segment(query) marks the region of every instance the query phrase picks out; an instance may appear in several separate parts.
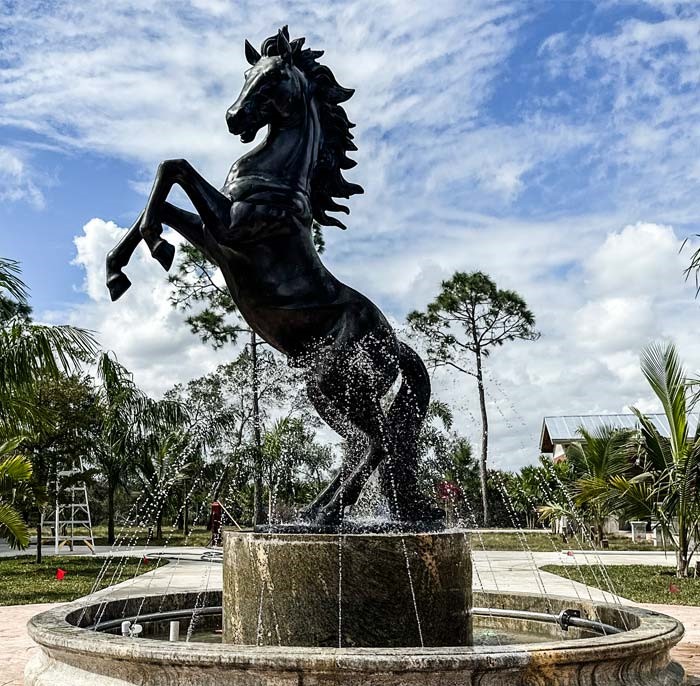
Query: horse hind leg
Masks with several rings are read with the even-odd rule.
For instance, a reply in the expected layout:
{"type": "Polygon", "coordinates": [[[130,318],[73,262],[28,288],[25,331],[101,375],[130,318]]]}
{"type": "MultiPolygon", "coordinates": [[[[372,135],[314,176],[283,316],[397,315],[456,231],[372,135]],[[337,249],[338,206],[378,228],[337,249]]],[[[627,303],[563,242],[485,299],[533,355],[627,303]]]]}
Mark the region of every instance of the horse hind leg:
{"type": "MultiPolygon", "coordinates": [[[[341,408],[322,392],[316,380],[309,380],[307,384],[307,395],[319,416],[328,426],[352,446],[358,443],[361,435],[360,431],[353,426],[347,415],[341,408]]],[[[340,469],[328,484],[314,500],[311,504],[304,508],[300,513],[303,519],[315,519],[320,509],[328,504],[342,484],[344,470],[340,469]]]]}
{"type": "Polygon", "coordinates": [[[348,475],[339,474],[336,478],[336,487],[332,493],[324,494],[326,502],[316,511],[315,522],[320,525],[337,525],[341,523],[343,510],[347,507],[355,505],[367,480],[374,470],[392,455],[391,441],[387,428],[387,423],[378,398],[372,398],[362,408],[356,407],[349,415],[350,420],[369,438],[369,448],[365,454],[352,469],[348,475]]]}

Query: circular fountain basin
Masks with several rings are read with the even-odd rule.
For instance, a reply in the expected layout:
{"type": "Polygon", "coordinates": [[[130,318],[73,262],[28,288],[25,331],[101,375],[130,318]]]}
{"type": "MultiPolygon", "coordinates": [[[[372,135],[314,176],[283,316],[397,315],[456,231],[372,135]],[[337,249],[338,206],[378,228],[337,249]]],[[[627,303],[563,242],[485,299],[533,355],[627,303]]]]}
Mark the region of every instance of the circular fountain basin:
{"type": "MultiPolygon", "coordinates": [[[[221,606],[222,594],[216,590],[205,595],[195,593],[160,595],[108,601],[81,600],[35,616],[28,624],[29,633],[40,648],[27,665],[25,679],[26,686],[124,686],[128,684],[215,684],[223,686],[409,686],[417,685],[469,686],[672,686],[683,683],[683,669],[669,658],[669,650],[683,637],[683,627],[676,619],[642,609],[537,595],[509,593],[474,593],[475,606],[494,609],[494,613],[472,617],[476,635],[483,630],[526,634],[530,642],[523,644],[389,648],[327,648],[238,645],[197,641],[172,643],[147,637],[131,638],[91,629],[98,617],[101,624],[124,617],[192,608],[221,606]],[[624,631],[611,635],[594,635],[588,631],[523,619],[522,611],[555,614],[569,608],[624,631]],[[517,612],[511,617],[495,615],[498,610],[517,612]]],[[[168,621],[153,622],[153,633],[162,635],[168,621]]],[[[213,620],[211,615],[200,616],[200,629],[213,620]]]]}

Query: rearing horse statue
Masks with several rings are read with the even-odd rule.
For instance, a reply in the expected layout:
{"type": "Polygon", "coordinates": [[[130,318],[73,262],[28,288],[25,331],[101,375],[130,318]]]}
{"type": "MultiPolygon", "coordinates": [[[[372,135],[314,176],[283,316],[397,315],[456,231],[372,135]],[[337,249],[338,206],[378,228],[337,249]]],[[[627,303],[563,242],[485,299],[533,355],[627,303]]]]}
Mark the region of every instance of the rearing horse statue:
{"type": "Polygon", "coordinates": [[[368,478],[376,469],[394,520],[407,523],[434,523],[442,514],[418,490],[416,475],[418,463],[417,440],[430,398],[430,381],[422,360],[409,346],[399,341],[381,311],[363,295],[336,279],[322,263],[312,242],[312,222],[346,228],[328,211],[350,212],[333,197],[348,198],[364,189],[343,179],[342,170],[354,167],[346,152],[356,149],[349,129],[353,126],[340,104],[350,98],[354,91],[340,87],[329,68],[316,61],[324,53],[303,48],[304,38],[290,40],[286,27],[263,42],[260,53],[246,41],[245,54],[250,65],[241,94],[225,114],[229,131],[248,144],[262,127],[268,126],[266,140],[234,163],[221,190],[212,186],[183,158],[160,163],[147,205],[131,229],[107,257],[107,284],[113,301],[122,296],[131,283],[122,271],[142,238],[152,255],[167,270],[172,264],[175,248],[161,237],[163,223],[175,230],[219,267],[241,315],[260,337],[306,371],[308,396],[322,419],[346,439],[360,430],[368,440],[367,453],[354,464],[345,466],[311,505],[302,512],[303,518],[316,527],[334,527],[341,523],[345,508],[354,504],[368,478]],[[191,213],[166,202],[175,183],[187,194],[197,212],[191,213]],[[402,383],[389,409],[384,412],[381,402],[401,372],[402,383]]]}

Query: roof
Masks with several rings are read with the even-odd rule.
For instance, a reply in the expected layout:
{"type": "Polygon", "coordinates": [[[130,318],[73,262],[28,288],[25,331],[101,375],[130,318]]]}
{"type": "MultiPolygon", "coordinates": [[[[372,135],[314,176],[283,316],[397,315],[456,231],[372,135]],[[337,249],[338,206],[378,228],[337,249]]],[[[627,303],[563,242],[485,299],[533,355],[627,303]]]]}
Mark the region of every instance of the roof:
{"type": "MultiPolygon", "coordinates": [[[[610,414],[606,415],[577,415],[544,417],[540,441],[540,451],[546,453],[553,452],[555,443],[564,445],[582,440],[577,430],[582,427],[588,431],[593,431],[602,427],[606,426],[622,429],[633,429],[638,428],[638,420],[634,414],[610,414]]],[[[662,436],[669,437],[670,433],[668,421],[664,414],[649,414],[645,416],[650,418],[662,436]]],[[[689,413],[689,431],[693,435],[696,430],[700,413],[689,413]]]]}

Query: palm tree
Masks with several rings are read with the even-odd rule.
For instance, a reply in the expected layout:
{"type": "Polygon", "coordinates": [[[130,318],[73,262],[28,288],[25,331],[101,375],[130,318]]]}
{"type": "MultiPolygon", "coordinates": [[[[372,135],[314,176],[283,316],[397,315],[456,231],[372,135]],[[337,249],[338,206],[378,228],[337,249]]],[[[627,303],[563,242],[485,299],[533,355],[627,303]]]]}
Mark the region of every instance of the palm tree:
{"type": "Polygon", "coordinates": [[[29,544],[29,530],[18,509],[15,505],[26,491],[32,475],[32,463],[24,456],[15,453],[22,439],[16,439],[0,444],[0,536],[6,539],[12,548],[27,548],[29,544]]]}
{"type": "Polygon", "coordinates": [[[631,408],[640,423],[640,432],[631,447],[637,459],[640,473],[631,477],[620,475],[612,480],[612,485],[619,499],[619,503],[629,517],[656,519],[676,553],[677,577],[687,577],[692,556],[700,543],[700,430],[690,433],[689,411],[693,400],[689,395],[685,370],[674,344],[652,344],[641,353],[642,372],[662,406],[669,428],[669,437],[663,437],[652,420],[636,408],[631,408]]]}
{"type": "MultiPolygon", "coordinates": [[[[20,268],[18,262],[0,258],[0,440],[13,441],[16,449],[22,436],[28,433],[37,434],[46,421],[45,413],[40,405],[32,401],[32,390],[40,380],[49,378],[56,379],[64,373],[73,371],[83,362],[92,358],[97,350],[95,340],[88,331],[68,326],[50,326],[33,323],[29,316],[31,309],[27,302],[27,289],[20,277],[20,268]]],[[[43,507],[42,484],[35,484],[32,488],[26,490],[25,501],[33,500],[36,506],[43,507]]],[[[37,555],[40,559],[41,516],[37,525],[37,555]]]]}
{"type": "Polygon", "coordinates": [[[155,538],[162,541],[162,524],[169,497],[173,491],[174,487],[183,482],[186,477],[190,465],[186,463],[189,440],[186,434],[181,431],[172,431],[168,433],[156,432],[145,441],[141,458],[135,468],[135,473],[147,497],[154,515],[156,530],[155,538]]]}
{"type": "Polygon", "coordinates": [[[546,500],[543,485],[547,483],[547,476],[545,468],[541,466],[526,465],[507,483],[507,491],[516,512],[524,516],[527,528],[534,528],[538,513],[537,506],[541,504],[546,500]]]}
{"type": "Polygon", "coordinates": [[[577,430],[583,440],[579,443],[573,443],[566,447],[566,460],[572,495],[571,501],[550,502],[540,508],[540,516],[545,520],[552,520],[564,516],[574,521],[578,520],[594,528],[596,542],[600,543],[604,537],[604,526],[607,519],[620,511],[620,503],[611,487],[614,480],[630,473],[631,465],[627,448],[629,444],[632,432],[608,426],[603,426],[592,431],[588,431],[582,427],[577,430]]]}
{"type": "Polygon", "coordinates": [[[41,409],[34,406],[29,402],[24,391],[38,379],[45,376],[56,377],[62,373],[76,368],[79,363],[94,356],[96,349],[95,340],[88,331],[68,326],[47,326],[33,323],[17,309],[23,306],[27,308],[26,287],[20,278],[18,263],[0,258],[0,430],[18,433],[26,423],[41,415],[41,409]]]}
{"type": "Polygon", "coordinates": [[[186,416],[183,406],[175,401],[167,400],[156,402],[143,393],[135,383],[130,372],[107,352],[99,356],[97,371],[99,385],[97,393],[100,416],[99,438],[94,458],[106,481],[107,493],[108,543],[113,544],[115,540],[115,495],[119,489],[128,490],[128,479],[134,473],[144,444],[155,436],[163,436],[182,426],[186,416]]]}

